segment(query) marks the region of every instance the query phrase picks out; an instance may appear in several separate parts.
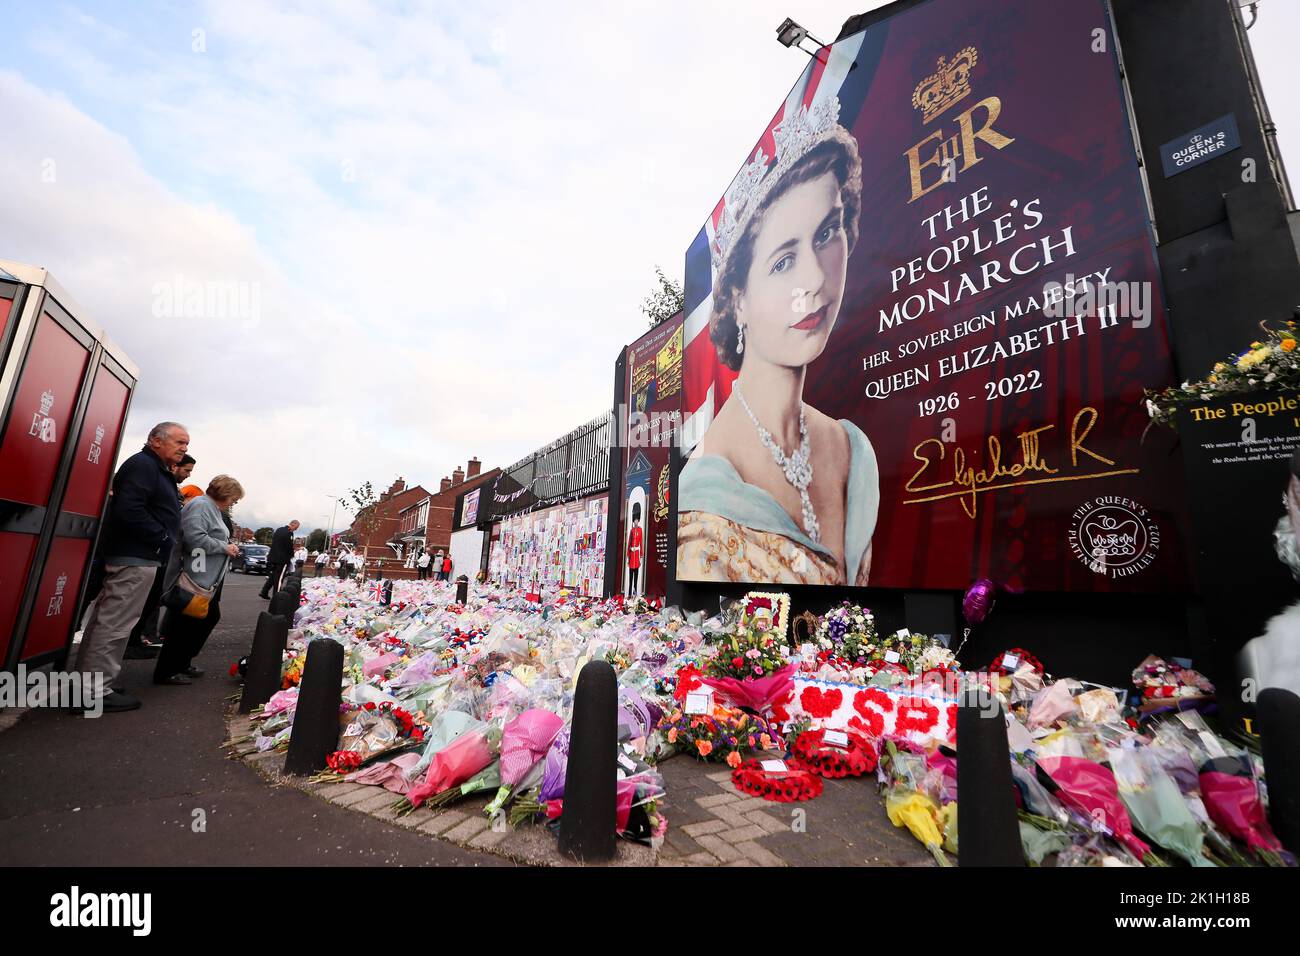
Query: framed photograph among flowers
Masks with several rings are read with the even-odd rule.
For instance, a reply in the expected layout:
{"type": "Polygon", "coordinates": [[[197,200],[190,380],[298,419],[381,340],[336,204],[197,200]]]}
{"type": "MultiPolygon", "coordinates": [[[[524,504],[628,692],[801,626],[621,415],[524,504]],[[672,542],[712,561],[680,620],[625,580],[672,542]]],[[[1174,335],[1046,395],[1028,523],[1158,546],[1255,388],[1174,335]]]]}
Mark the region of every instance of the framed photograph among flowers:
{"type": "Polygon", "coordinates": [[[788,643],[790,623],[790,597],[787,593],[769,592],[748,592],[741,600],[740,624],[744,629],[758,631],[768,631],[781,642],[788,643]]]}

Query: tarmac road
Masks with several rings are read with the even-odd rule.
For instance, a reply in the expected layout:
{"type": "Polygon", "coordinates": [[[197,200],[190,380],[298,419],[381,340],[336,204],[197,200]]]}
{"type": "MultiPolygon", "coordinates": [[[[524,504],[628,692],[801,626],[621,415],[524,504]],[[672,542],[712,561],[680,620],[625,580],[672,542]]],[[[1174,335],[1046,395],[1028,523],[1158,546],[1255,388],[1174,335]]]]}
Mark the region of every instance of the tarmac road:
{"type": "Polygon", "coordinates": [[[207,674],[186,688],[151,684],[153,661],[125,661],[122,679],[128,690],[145,701],[141,710],[89,719],[52,709],[30,709],[12,723],[12,712],[0,712],[0,748],[0,865],[67,866],[266,866],[289,865],[490,866],[511,865],[500,857],[413,835],[410,831],[331,804],[290,787],[271,787],[254,769],[225,755],[225,698],[237,692],[240,685],[227,674],[230,664],[248,651],[257,614],[267,604],[257,598],[262,576],[229,575],[222,600],[222,619],[196,662],[207,674]],[[202,815],[206,826],[197,832],[194,823],[202,815]]]}

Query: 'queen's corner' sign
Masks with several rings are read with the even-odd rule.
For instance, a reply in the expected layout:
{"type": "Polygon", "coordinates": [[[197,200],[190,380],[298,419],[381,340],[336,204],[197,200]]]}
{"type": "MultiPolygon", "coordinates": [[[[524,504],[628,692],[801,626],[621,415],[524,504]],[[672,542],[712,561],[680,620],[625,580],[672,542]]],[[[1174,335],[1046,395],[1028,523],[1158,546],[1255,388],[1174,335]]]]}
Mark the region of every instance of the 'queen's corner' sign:
{"type": "Polygon", "coordinates": [[[1170,178],[1242,146],[1234,114],[1230,113],[1162,145],[1160,151],[1165,178],[1170,178]]]}

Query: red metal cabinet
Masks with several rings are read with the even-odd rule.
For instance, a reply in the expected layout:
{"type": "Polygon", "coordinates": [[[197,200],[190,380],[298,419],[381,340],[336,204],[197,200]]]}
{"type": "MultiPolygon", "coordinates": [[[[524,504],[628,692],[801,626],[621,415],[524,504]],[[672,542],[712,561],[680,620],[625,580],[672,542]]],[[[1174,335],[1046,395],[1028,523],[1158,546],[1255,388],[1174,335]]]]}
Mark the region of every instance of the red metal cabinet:
{"type": "Polygon", "coordinates": [[[41,316],[26,355],[0,445],[0,498],[29,505],[47,506],[79,397],[86,367],[91,355],[91,347],[80,341],[48,311],[41,316]]]}
{"type": "Polygon", "coordinates": [[[138,371],[44,270],[0,260],[0,670],[61,662],[69,650],[138,371]]]}

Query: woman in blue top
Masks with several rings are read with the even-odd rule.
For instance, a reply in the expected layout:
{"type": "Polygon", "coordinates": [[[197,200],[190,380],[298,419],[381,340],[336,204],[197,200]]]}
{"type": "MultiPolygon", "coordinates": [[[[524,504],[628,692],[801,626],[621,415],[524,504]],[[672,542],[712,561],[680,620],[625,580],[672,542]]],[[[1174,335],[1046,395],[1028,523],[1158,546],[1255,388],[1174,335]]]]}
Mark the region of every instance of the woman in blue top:
{"type": "Polygon", "coordinates": [[[823,352],[837,320],[844,293],[847,261],[857,238],[861,203],[861,163],[855,139],[837,123],[839,104],[832,98],[799,110],[774,130],[776,158],[770,162],[760,150],[737,178],[724,203],[713,247],[715,281],[709,332],[723,364],[739,373],[731,392],[683,469],[679,485],[678,577],[683,579],[815,584],[867,584],[879,500],[878,467],[871,443],[859,428],[847,420],[835,420],[802,402],[807,366],[823,352]]]}

